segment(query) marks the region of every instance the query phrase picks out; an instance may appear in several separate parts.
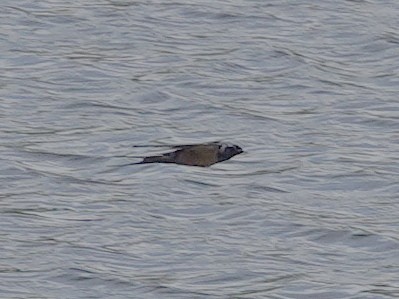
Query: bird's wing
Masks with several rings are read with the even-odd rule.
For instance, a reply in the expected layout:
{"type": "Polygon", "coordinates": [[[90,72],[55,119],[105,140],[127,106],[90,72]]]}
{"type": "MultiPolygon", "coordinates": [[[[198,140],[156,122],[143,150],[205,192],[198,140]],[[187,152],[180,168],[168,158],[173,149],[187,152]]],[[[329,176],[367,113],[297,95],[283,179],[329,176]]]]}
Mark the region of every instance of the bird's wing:
{"type": "Polygon", "coordinates": [[[179,145],[171,146],[172,148],[181,149],[186,149],[199,146],[214,145],[218,144],[221,142],[219,141],[213,141],[215,142],[201,143],[195,144],[179,145]]]}
{"type": "Polygon", "coordinates": [[[215,141],[211,142],[201,143],[193,144],[175,145],[170,145],[166,144],[162,145],[163,144],[145,145],[134,145],[131,147],[166,147],[178,149],[184,149],[201,145],[211,145],[220,143],[220,141],[215,141]]]}

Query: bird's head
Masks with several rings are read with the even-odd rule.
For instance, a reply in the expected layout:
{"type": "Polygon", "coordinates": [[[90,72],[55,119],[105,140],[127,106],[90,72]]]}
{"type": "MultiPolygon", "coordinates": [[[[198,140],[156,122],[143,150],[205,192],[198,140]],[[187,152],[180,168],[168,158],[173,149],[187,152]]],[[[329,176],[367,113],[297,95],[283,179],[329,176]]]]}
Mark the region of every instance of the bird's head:
{"type": "Polygon", "coordinates": [[[221,161],[227,160],[234,156],[239,154],[243,152],[242,148],[239,146],[228,143],[221,143],[219,144],[218,153],[218,160],[221,161]]]}

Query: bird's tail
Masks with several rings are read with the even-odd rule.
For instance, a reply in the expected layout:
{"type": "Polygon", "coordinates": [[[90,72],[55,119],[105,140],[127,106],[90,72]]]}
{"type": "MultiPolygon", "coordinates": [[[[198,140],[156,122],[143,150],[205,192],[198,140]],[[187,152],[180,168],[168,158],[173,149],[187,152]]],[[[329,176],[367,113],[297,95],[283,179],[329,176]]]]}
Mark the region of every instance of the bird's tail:
{"type": "Polygon", "coordinates": [[[174,162],[172,157],[163,155],[164,156],[154,156],[146,157],[140,162],[130,164],[128,165],[137,164],[156,163],[172,163],[174,162]]]}

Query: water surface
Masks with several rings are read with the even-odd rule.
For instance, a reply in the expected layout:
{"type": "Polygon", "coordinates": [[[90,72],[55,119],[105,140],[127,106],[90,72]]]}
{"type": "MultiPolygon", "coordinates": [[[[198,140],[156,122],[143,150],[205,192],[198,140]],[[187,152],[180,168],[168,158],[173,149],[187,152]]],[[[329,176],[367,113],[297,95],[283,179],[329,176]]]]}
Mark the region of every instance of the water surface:
{"type": "Polygon", "coordinates": [[[398,19],[399,3],[392,1],[234,1],[17,1],[4,0],[0,12],[0,117],[0,184],[0,298],[251,298],[384,299],[399,297],[399,203],[398,164],[399,138],[398,19]],[[243,147],[246,153],[208,168],[165,165],[120,166],[138,160],[140,156],[162,152],[162,148],[136,148],[132,145],[162,145],[216,141],[230,141],[243,147]]]}

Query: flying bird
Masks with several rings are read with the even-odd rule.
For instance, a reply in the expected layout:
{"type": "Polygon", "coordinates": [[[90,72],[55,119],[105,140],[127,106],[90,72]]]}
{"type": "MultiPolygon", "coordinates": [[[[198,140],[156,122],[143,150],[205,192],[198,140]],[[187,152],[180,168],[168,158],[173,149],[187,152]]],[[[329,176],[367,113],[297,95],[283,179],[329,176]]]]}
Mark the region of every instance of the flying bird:
{"type": "Polygon", "coordinates": [[[213,165],[213,164],[227,160],[238,154],[243,153],[243,151],[241,147],[229,143],[214,142],[210,143],[187,145],[174,146],[177,150],[163,154],[162,155],[145,157],[141,162],[131,164],[161,163],[172,163],[184,165],[206,167],[213,165]]]}

